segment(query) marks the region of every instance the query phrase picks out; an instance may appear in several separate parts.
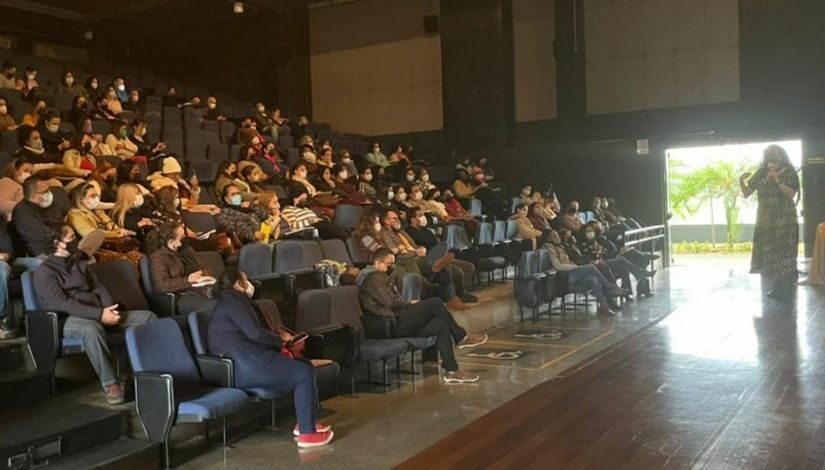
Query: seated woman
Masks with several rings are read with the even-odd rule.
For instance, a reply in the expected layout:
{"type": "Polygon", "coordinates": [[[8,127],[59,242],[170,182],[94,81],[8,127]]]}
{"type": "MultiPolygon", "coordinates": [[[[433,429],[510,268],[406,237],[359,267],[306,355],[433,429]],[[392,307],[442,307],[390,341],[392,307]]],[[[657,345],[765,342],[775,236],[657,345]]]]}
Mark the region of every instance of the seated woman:
{"type": "Polygon", "coordinates": [[[106,92],[101,102],[106,104],[106,110],[112,115],[116,116],[123,112],[122,102],[118,98],[116,92],[117,91],[111,86],[106,89],[106,92]]]}
{"type": "Polygon", "coordinates": [[[265,190],[263,186],[262,186],[266,179],[266,176],[258,165],[247,165],[240,172],[240,179],[236,182],[241,188],[243,190],[252,194],[257,195],[265,190]]]}
{"type": "Polygon", "coordinates": [[[425,199],[423,189],[415,183],[410,188],[410,197],[408,203],[412,208],[420,208],[426,213],[431,214],[438,218],[441,221],[446,222],[451,221],[451,218],[446,210],[444,204],[436,200],[429,199],[425,199]]]}
{"type": "Polygon", "coordinates": [[[406,212],[412,207],[407,200],[407,193],[403,185],[396,184],[390,185],[390,193],[392,194],[392,198],[388,202],[389,209],[396,211],[402,219],[406,219],[406,212]]]}
{"type": "Polygon", "coordinates": [[[85,91],[85,96],[93,103],[98,103],[103,96],[99,86],[99,78],[93,75],[88,77],[85,83],[84,87],[85,91]]]}
{"type": "Polygon", "coordinates": [[[332,175],[332,168],[325,166],[319,166],[318,172],[313,184],[318,191],[325,192],[336,193],[337,186],[335,180],[332,175]]]}
{"type": "Polygon", "coordinates": [[[254,212],[244,208],[240,189],[234,184],[230,184],[224,187],[224,192],[222,197],[223,207],[220,213],[216,216],[216,220],[218,229],[230,235],[233,239],[245,245],[254,242],[263,240],[264,236],[261,230],[261,221],[254,212]]]}
{"type": "Polygon", "coordinates": [[[173,293],[178,295],[177,307],[179,315],[187,315],[192,312],[204,310],[211,310],[215,304],[215,291],[214,286],[216,282],[199,263],[192,248],[184,245],[185,229],[182,225],[173,221],[167,221],[150,234],[147,241],[147,251],[150,255],[150,265],[153,283],[157,293],[173,293]]]}
{"type": "Polygon", "coordinates": [[[26,126],[36,127],[39,123],[41,118],[47,111],[47,106],[45,100],[39,99],[34,101],[31,107],[28,112],[23,115],[21,121],[21,126],[25,125],[26,126]]]}
{"type": "Polygon", "coordinates": [[[468,172],[463,169],[456,169],[457,178],[453,183],[452,188],[455,195],[460,199],[465,199],[476,198],[482,201],[482,210],[484,214],[495,217],[500,216],[506,211],[509,206],[501,197],[498,193],[491,189],[484,180],[484,174],[482,170],[478,169],[475,170],[472,179],[468,172]]]}
{"type": "Polygon", "coordinates": [[[217,206],[210,204],[199,204],[199,199],[201,190],[197,176],[194,174],[188,182],[181,177],[182,169],[176,157],[171,155],[163,159],[162,170],[149,176],[152,191],[155,192],[161,188],[167,186],[172,186],[177,190],[180,201],[180,208],[192,212],[216,214],[221,211],[217,206]]]}
{"type": "Polygon", "coordinates": [[[33,165],[24,158],[17,158],[9,163],[5,170],[5,176],[0,181],[0,211],[5,217],[6,221],[12,221],[12,211],[17,204],[24,199],[23,184],[33,173],[33,165]]]}
{"type": "Polygon", "coordinates": [[[338,153],[338,160],[339,164],[347,170],[348,176],[348,180],[354,185],[357,181],[359,173],[350,153],[348,150],[344,149],[338,153]]]}
{"type": "Polygon", "coordinates": [[[269,182],[273,184],[279,184],[284,181],[289,170],[288,166],[281,160],[281,156],[275,143],[271,142],[267,142],[261,155],[255,161],[266,175],[269,182]]]}
{"type": "Polygon", "coordinates": [[[65,151],[63,155],[63,165],[67,168],[87,173],[87,175],[94,171],[97,165],[97,160],[95,156],[92,152],[97,143],[91,135],[84,133],[76,133],[72,141],[72,147],[65,151]]]}
{"type": "Polygon", "coordinates": [[[138,150],[138,146],[133,141],[129,139],[129,130],[127,124],[122,122],[118,122],[113,127],[112,133],[106,136],[105,143],[116,151],[117,156],[125,160],[135,157],[138,150]]]}
{"type": "Polygon", "coordinates": [[[94,183],[87,183],[75,188],[72,194],[74,207],[67,213],[67,222],[81,238],[96,230],[102,231],[111,249],[101,249],[96,252],[96,256],[101,261],[124,259],[130,262],[137,272],[138,264],[143,255],[131,244],[125,240],[131,237],[135,237],[136,233],[125,229],[117,225],[103,210],[99,209],[101,203],[99,191],[94,183]]]}
{"type": "Polygon", "coordinates": [[[230,184],[236,184],[242,192],[242,199],[245,201],[253,201],[258,197],[257,193],[251,191],[251,188],[243,181],[239,177],[236,164],[226,159],[218,166],[217,177],[214,188],[216,199],[220,201],[225,187],[230,184]]]}
{"type": "Polygon", "coordinates": [[[350,175],[347,169],[348,168],[340,163],[334,166],[331,173],[334,175],[335,189],[334,193],[341,198],[342,202],[346,204],[362,204],[368,201],[361,193],[360,194],[350,182],[350,175]]]}
{"type": "Polygon", "coordinates": [[[318,191],[314,185],[308,181],[308,177],[309,173],[307,163],[299,160],[293,167],[292,171],[291,180],[293,182],[301,184],[306,190],[310,197],[313,197],[318,191]]]}
{"type": "Polygon", "coordinates": [[[131,124],[132,131],[129,139],[137,148],[135,155],[138,157],[144,157],[146,162],[154,161],[162,157],[163,153],[167,147],[165,143],[160,142],[154,145],[147,140],[148,125],[143,119],[135,119],[131,124]]]}
{"type": "Polygon", "coordinates": [[[330,146],[326,148],[323,148],[316,162],[318,166],[322,168],[319,168],[319,170],[323,168],[323,167],[327,168],[331,169],[334,165],[333,158],[333,150],[330,146]]]}
{"type": "Polygon", "coordinates": [[[259,197],[252,207],[259,220],[262,220],[261,231],[264,236],[261,242],[266,243],[270,243],[280,239],[290,230],[289,222],[281,214],[281,206],[276,194],[273,192],[263,192],[259,197]]]}
{"type": "MultiPolygon", "coordinates": [[[[108,98],[104,96],[95,102],[95,106],[89,111],[89,117],[96,120],[103,120],[112,123],[118,122],[117,114],[109,109],[110,101],[108,98]]],[[[120,106],[118,101],[116,106],[120,106]]]]}
{"type": "Polygon", "coordinates": [[[364,168],[361,173],[358,185],[358,192],[362,194],[367,200],[377,201],[377,190],[373,182],[373,178],[374,176],[372,168],[368,166],[364,168]]]}
{"type": "Polygon", "coordinates": [[[89,175],[88,181],[97,183],[100,194],[101,201],[105,203],[114,203],[117,196],[117,187],[116,183],[117,173],[117,169],[110,161],[102,160],[89,175]]]}
{"type": "Polygon", "coordinates": [[[89,119],[89,115],[87,107],[87,98],[81,94],[73,97],[72,107],[69,112],[66,120],[75,127],[76,133],[80,133],[84,128],[86,120],[89,119]]]}
{"type": "Polygon", "coordinates": [[[333,439],[332,427],[316,422],[317,398],[318,393],[313,368],[331,364],[328,360],[303,361],[286,356],[280,351],[293,338],[286,329],[276,329],[277,333],[263,327],[263,314],[251,298],[254,293],[254,287],[243,273],[234,268],[227,268],[221,280],[222,289],[208,324],[208,345],[210,354],[232,358],[235,368],[235,386],[244,389],[257,387],[293,393],[298,425],[294,431],[298,447],[307,448],[326,445],[333,439]]]}
{"type": "MultiPolygon", "coordinates": [[[[616,253],[608,253],[607,249],[597,240],[600,222],[594,220],[584,226],[582,231],[584,236],[579,242],[579,247],[583,255],[588,262],[594,262],[603,261],[622,281],[622,287],[629,292],[628,299],[632,289],[630,279],[630,273],[639,281],[652,277],[655,273],[644,269],[637,266],[628,259],[622,256],[616,256],[616,253]]],[[[647,294],[647,290],[639,283],[639,294],[647,294]]]]}
{"type": "Polygon", "coordinates": [[[421,168],[418,174],[418,176],[415,182],[422,190],[424,192],[425,198],[430,199],[439,199],[440,193],[436,185],[431,182],[429,174],[427,168],[421,168]]]}
{"type": "Polygon", "coordinates": [[[80,96],[85,94],[85,90],[81,84],[75,81],[74,74],[70,71],[65,71],[62,77],[60,84],[55,87],[55,92],[59,94],[64,94],[74,96],[80,96]]]}
{"type": "Polygon", "coordinates": [[[403,146],[400,144],[395,144],[393,153],[388,157],[389,163],[403,163],[407,165],[411,165],[410,159],[404,150],[403,146]]]}
{"type": "Polygon", "coordinates": [[[147,233],[151,231],[154,227],[154,223],[151,219],[151,211],[146,203],[145,199],[138,186],[130,183],[124,183],[118,187],[116,199],[112,212],[112,217],[117,225],[137,234],[138,239],[142,244],[145,242],[147,233]]]}
{"type": "Polygon", "coordinates": [[[543,232],[535,228],[528,217],[528,206],[520,202],[516,207],[514,215],[509,218],[517,222],[518,230],[517,239],[530,240],[532,243],[532,249],[535,250],[544,244],[545,240],[543,232]]]}
{"type": "Polygon", "coordinates": [[[117,177],[116,182],[118,186],[128,183],[137,186],[141,194],[145,197],[152,197],[151,192],[147,189],[149,185],[142,177],[142,174],[140,164],[133,162],[122,162],[117,169],[117,177]]]}

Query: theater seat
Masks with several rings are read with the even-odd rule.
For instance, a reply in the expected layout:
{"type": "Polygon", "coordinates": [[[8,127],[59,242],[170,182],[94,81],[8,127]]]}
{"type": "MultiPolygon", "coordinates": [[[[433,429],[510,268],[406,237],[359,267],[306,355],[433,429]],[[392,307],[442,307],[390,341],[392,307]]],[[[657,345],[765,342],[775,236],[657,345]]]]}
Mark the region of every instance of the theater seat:
{"type": "Polygon", "coordinates": [[[135,373],[135,397],[137,412],[149,441],[162,444],[164,453],[163,465],[167,468],[171,467],[169,437],[173,424],[204,422],[222,418],[224,442],[226,446],[226,416],[240,410],[249,399],[243,390],[225,387],[211,387],[207,384],[224,381],[225,373],[219,367],[224,361],[199,356],[200,372],[186,346],[180,327],[171,319],[164,318],[128,329],[126,335],[127,350],[135,373]]]}

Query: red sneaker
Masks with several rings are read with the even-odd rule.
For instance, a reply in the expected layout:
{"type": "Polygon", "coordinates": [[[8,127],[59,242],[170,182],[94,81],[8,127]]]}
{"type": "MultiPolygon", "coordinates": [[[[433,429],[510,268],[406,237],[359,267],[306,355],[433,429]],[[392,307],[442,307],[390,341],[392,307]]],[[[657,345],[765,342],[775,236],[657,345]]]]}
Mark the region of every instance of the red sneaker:
{"type": "Polygon", "coordinates": [[[297,446],[300,448],[310,448],[323,446],[332,441],[334,435],[332,431],[326,432],[319,432],[308,434],[302,434],[297,437],[297,446]]]}
{"type": "MultiPolygon", "coordinates": [[[[321,423],[316,423],[315,428],[316,426],[316,433],[325,433],[331,431],[331,426],[327,424],[321,423]]],[[[301,435],[298,424],[296,424],[293,430],[293,436],[297,437],[301,435]]]]}

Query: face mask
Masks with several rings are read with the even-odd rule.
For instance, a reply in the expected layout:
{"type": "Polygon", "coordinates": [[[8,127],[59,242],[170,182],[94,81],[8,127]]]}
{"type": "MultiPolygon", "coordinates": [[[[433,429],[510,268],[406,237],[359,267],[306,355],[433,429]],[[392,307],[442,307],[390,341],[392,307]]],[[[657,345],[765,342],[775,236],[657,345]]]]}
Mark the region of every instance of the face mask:
{"type": "Polygon", "coordinates": [[[89,134],[90,136],[93,132],[93,128],[91,124],[84,126],[83,130],[84,134],[89,134]]]}
{"type": "Polygon", "coordinates": [[[265,111],[265,107],[263,106],[259,106],[257,109],[260,113],[264,113],[265,111]]]}
{"type": "Polygon", "coordinates": [[[345,171],[340,171],[338,175],[340,179],[345,180],[347,179],[348,175],[349,174],[345,171]]]}
{"type": "Polygon", "coordinates": [[[28,146],[36,150],[42,150],[43,148],[43,144],[41,140],[30,142],[28,146]]]}
{"type": "Polygon", "coordinates": [[[230,205],[235,206],[240,206],[242,202],[242,197],[240,194],[236,194],[230,197],[230,205]]]}
{"type": "Polygon", "coordinates": [[[406,193],[399,193],[398,196],[398,200],[404,202],[402,201],[406,201],[407,197],[406,193]]]}
{"type": "Polygon", "coordinates": [[[342,163],[348,165],[351,163],[351,158],[347,157],[346,157],[342,159],[342,163]]]}
{"type": "Polygon", "coordinates": [[[390,200],[394,198],[394,193],[391,189],[389,192],[388,190],[388,199],[390,200]]]}
{"type": "Polygon", "coordinates": [[[133,207],[137,208],[142,206],[145,203],[144,198],[142,194],[138,194],[134,202],[133,207]]]}
{"type": "Polygon", "coordinates": [[[248,298],[253,298],[255,291],[255,287],[253,283],[247,281],[247,287],[245,290],[245,294],[246,294],[248,298]]]}
{"type": "Polygon", "coordinates": [[[382,226],[380,223],[376,222],[373,228],[375,232],[380,232],[382,227],[382,226]]]}
{"type": "Polygon", "coordinates": [[[0,105],[0,114],[4,115],[7,114],[7,107],[6,105],[2,105],[1,107],[0,105]]]}
{"type": "Polygon", "coordinates": [[[421,177],[421,181],[425,182],[429,182],[429,175],[427,174],[422,174],[421,177]]]}
{"type": "Polygon", "coordinates": [[[125,91],[125,85],[121,84],[122,85],[118,85],[117,88],[120,91],[125,91]]]}
{"type": "Polygon", "coordinates": [[[58,132],[59,128],[59,125],[48,124],[45,126],[47,131],[51,133],[54,133],[58,132]]]}
{"type": "Polygon", "coordinates": [[[53,202],[54,197],[50,190],[49,192],[44,193],[42,201],[38,204],[40,207],[45,209],[51,206],[53,202]]]}
{"type": "Polygon", "coordinates": [[[422,215],[419,220],[419,222],[422,227],[426,227],[427,223],[427,217],[422,215]]]}
{"type": "Polygon", "coordinates": [[[216,108],[216,104],[214,103],[209,103],[208,106],[209,109],[214,109],[216,108]]]}
{"type": "Polygon", "coordinates": [[[126,129],[122,129],[119,134],[121,139],[125,139],[128,135],[128,131],[126,129]]]}
{"type": "Polygon", "coordinates": [[[74,82],[73,78],[69,77],[65,79],[66,83],[67,86],[71,86],[74,82]]]}
{"type": "Polygon", "coordinates": [[[370,182],[372,179],[373,175],[371,174],[365,174],[367,175],[363,175],[363,180],[367,182],[370,182]]]}
{"type": "Polygon", "coordinates": [[[82,147],[84,153],[90,153],[93,147],[91,142],[85,142],[82,147]]]}
{"type": "Polygon", "coordinates": [[[415,176],[413,174],[410,174],[406,175],[406,179],[409,183],[410,182],[414,181],[415,176]]]}
{"type": "Polygon", "coordinates": [[[36,74],[34,73],[31,73],[27,74],[27,79],[32,80],[34,80],[36,76],[36,74]]]}
{"type": "Polygon", "coordinates": [[[91,88],[96,90],[98,87],[98,83],[96,82],[92,82],[90,85],[91,88]]]}
{"type": "Polygon", "coordinates": [[[100,204],[100,199],[101,198],[98,197],[87,200],[86,207],[90,210],[94,210],[98,208],[100,204]]]}
{"type": "Polygon", "coordinates": [[[589,240],[594,240],[596,234],[593,232],[586,232],[586,238],[589,240]]]}

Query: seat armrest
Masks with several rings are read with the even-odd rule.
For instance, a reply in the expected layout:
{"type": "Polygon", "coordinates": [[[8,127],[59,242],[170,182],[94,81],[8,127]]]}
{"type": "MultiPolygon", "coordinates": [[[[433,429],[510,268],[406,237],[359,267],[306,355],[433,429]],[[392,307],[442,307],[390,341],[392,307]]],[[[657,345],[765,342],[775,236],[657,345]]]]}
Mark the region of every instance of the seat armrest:
{"type": "Polygon", "coordinates": [[[55,365],[60,353],[60,339],[62,335],[62,329],[60,325],[60,316],[59,312],[40,310],[35,310],[31,311],[27,311],[25,319],[27,340],[29,348],[38,371],[53,373],[55,365]]]}
{"type": "Polygon", "coordinates": [[[314,329],[307,340],[305,355],[307,359],[330,359],[336,361],[342,368],[350,368],[354,363],[356,355],[358,338],[357,332],[353,326],[349,325],[329,325],[322,328],[314,329]]]}
{"type": "Polygon", "coordinates": [[[365,314],[361,317],[364,327],[366,337],[372,339],[388,339],[394,337],[395,321],[393,318],[371,314],[365,314]]]}
{"type": "Polygon", "coordinates": [[[178,303],[178,295],[174,293],[156,293],[149,295],[147,299],[151,310],[159,317],[169,317],[176,316],[178,313],[177,301],[178,303]]]}
{"type": "Polygon", "coordinates": [[[231,359],[224,357],[205,355],[198,355],[197,360],[198,366],[200,370],[203,383],[209,386],[227,388],[234,387],[234,364],[231,359]]]}
{"type": "Polygon", "coordinates": [[[173,379],[170,374],[147,372],[138,372],[134,374],[135,386],[135,399],[137,412],[149,441],[155,443],[162,443],[170,431],[175,419],[176,411],[176,405],[174,397],[174,388],[173,379]]]}

